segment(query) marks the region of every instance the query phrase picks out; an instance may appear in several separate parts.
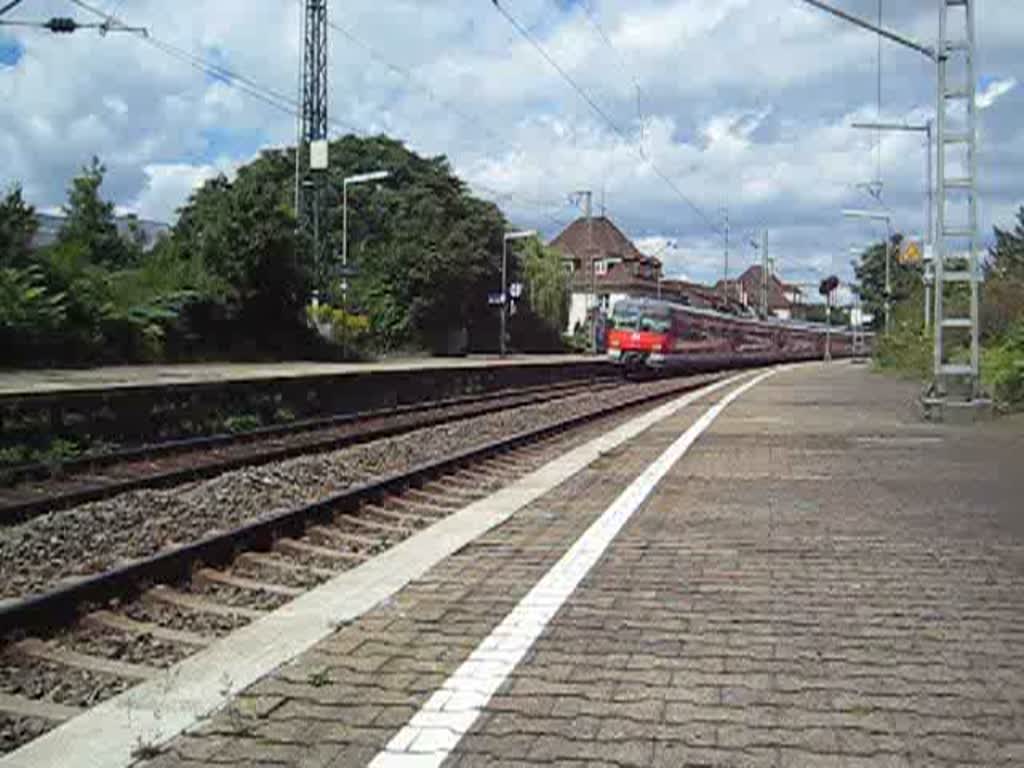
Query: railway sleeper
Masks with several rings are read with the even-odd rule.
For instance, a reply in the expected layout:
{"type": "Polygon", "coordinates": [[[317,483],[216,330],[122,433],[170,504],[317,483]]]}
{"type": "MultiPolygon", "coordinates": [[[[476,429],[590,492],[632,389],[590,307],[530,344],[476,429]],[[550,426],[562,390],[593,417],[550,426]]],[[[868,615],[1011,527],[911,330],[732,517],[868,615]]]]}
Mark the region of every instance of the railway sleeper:
{"type": "Polygon", "coordinates": [[[397,523],[404,523],[405,527],[414,529],[423,527],[437,520],[437,516],[432,516],[428,517],[423,515],[393,510],[373,503],[363,504],[363,509],[378,517],[383,517],[397,523]]]}
{"type": "Polygon", "coordinates": [[[416,502],[420,501],[435,508],[446,510],[449,513],[457,511],[466,505],[458,501],[453,500],[450,495],[445,495],[443,492],[430,490],[424,487],[407,490],[405,494],[410,500],[416,502]]]}
{"type": "Polygon", "coordinates": [[[237,557],[236,562],[243,565],[247,564],[257,568],[264,568],[301,573],[305,573],[326,579],[336,575],[337,571],[300,562],[293,562],[294,554],[288,559],[273,556],[267,553],[259,552],[244,552],[237,557]]]}
{"type": "Polygon", "coordinates": [[[439,506],[423,501],[415,501],[410,498],[398,495],[385,497],[381,502],[385,509],[408,513],[414,516],[432,520],[436,520],[450,515],[453,510],[449,507],[439,506]]]}
{"type": "MultiPolygon", "coordinates": [[[[358,528],[370,531],[376,531],[403,537],[408,536],[412,531],[408,526],[398,526],[382,522],[359,515],[350,513],[342,513],[336,517],[334,523],[339,524],[352,525],[358,528]]],[[[370,505],[364,505],[364,510],[370,505]]]]}
{"type": "Polygon", "coordinates": [[[256,620],[266,615],[266,611],[249,607],[222,604],[193,594],[183,592],[164,586],[156,586],[142,594],[141,599],[172,606],[201,613],[206,613],[233,618],[241,618],[251,620],[256,620]]]}
{"type": "Polygon", "coordinates": [[[352,567],[368,559],[364,554],[357,552],[343,552],[333,548],[321,546],[302,540],[287,537],[278,539],[274,545],[274,549],[287,556],[300,558],[309,556],[316,557],[346,565],[352,567]]]}
{"type": "Polygon", "coordinates": [[[34,699],[18,695],[0,692],[0,713],[16,716],[32,718],[57,723],[61,723],[71,719],[85,711],[82,707],[72,706],[41,699],[34,699]]]}
{"type": "Polygon", "coordinates": [[[214,586],[219,585],[293,598],[302,594],[307,590],[262,581],[209,568],[201,568],[193,575],[193,583],[202,586],[214,586]]]}
{"type": "Polygon", "coordinates": [[[65,666],[118,677],[129,680],[144,681],[153,677],[159,672],[158,668],[79,653],[36,638],[28,638],[17,642],[11,646],[11,651],[26,658],[52,662],[65,666]]]}
{"type": "Polygon", "coordinates": [[[208,646],[214,638],[187,631],[168,628],[152,622],[142,622],[105,610],[100,610],[89,613],[82,617],[81,622],[82,626],[105,630],[114,630],[128,635],[139,636],[150,636],[156,639],[200,648],[208,646]]]}

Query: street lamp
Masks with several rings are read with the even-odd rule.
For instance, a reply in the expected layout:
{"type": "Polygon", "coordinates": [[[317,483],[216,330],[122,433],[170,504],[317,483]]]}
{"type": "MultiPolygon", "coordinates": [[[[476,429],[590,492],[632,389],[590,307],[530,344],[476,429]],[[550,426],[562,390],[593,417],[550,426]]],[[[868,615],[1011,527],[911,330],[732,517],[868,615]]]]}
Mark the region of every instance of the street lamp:
{"type": "Polygon", "coordinates": [[[891,330],[891,251],[892,229],[892,218],[890,214],[882,212],[859,210],[843,210],[842,215],[847,218],[877,220],[886,222],[887,232],[887,238],[885,248],[885,329],[888,334],[891,330]]]}
{"type": "MultiPolygon", "coordinates": [[[[933,214],[934,210],[933,173],[932,168],[934,123],[931,119],[922,124],[890,123],[879,122],[875,123],[853,123],[852,127],[856,129],[870,129],[903,132],[925,133],[927,142],[925,175],[926,179],[926,234],[925,241],[930,248],[934,243],[934,235],[933,214]]],[[[924,323],[926,332],[930,327],[931,295],[932,280],[930,278],[928,260],[924,260],[922,278],[924,286],[924,323]]]]}
{"type": "Polygon", "coordinates": [[[503,237],[502,264],[501,305],[499,347],[500,355],[504,357],[506,353],[506,330],[508,305],[507,286],[507,257],[508,245],[510,241],[533,238],[538,234],[535,230],[528,230],[505,233],[503,237]]]}
{"type": "Polygon", "coordinates": [[[348,239],[347,235],[348,225],[347,204],[348,186],[386,179],[392,175],[389,171],[381,170],[348,176],[343,179],[343,235],[342,256],[343,278],[342,286],[343,296],[343,303],[347,304],[347,297],[348,277],[347,272],[348,260],[347,249],[348,239]]]}

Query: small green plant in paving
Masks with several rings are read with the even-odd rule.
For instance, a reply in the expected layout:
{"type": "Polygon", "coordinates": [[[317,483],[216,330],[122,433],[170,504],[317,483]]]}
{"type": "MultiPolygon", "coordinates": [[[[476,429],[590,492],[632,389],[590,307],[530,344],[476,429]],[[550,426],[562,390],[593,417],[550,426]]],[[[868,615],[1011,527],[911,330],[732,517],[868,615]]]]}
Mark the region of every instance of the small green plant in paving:
{"type": "Polygon", "coordinates": [[[327,669],[322,669],[318,671],[310,673],[307,680],[309,685],[316,688],[323,687],[330,684],[331,680],[327,669]]]}

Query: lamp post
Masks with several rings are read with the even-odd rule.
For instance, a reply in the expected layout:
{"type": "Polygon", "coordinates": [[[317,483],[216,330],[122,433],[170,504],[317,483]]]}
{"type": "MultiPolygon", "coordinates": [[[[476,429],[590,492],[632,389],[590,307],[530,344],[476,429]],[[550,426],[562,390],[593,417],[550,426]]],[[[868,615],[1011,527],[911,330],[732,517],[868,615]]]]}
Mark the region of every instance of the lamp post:
{"type": "MultiPolygon", "coordinates": [[[[347,246],[348,242],[348,219],[347,208],[348,186],[386,179],[392,175],[389,171],[383,170],[358,174],[343,178],[343,230],[342,261],[343,271],[347,270],[348,262],[347,246]]],[[[342,284],[343,304],[347,305],[348,274],[344,274],[342,284]]]]}
{"type": "Polygon", "coordinates": [[[843,210],[842,215],[847,218],[877,220],[886,222],[887,236],[885,247],[885,328],[887,334],[891,331],[891,262],[892,218],[889,213],[860,210],[843,210]]]}
{"type": "Polygon", "coordinates": [[[761,261],[760,313],[763,318],[768,318],[768,268],[769,264],[768,249],[768,232],[766,230],[762,232],[761,242],[759,243],[751,237],[749,244],[760,253],[761,261]]]}
{"type": "Polygon", "coordinates": [[[507,283],[508,242],[512,241],[531,238],[536,236],[537,232],[533,230],[505,233],[503,237],[502,264],[501,303],[499,351],[503,358],[506,353],[506,331],[508,306],[507,283]]]}
{"type": "MultiPolygon", "coordinates": [[[[925,174],[926,180],[926,228],[925,241],[930,248],[934,243],[934,226],[933,222],[934,202],[933,169],[932,171],[934,120],[929,120],[922,124],[878,123],[853,123],[852,127],[856,129],[870,129],[903,132],[925,133],[927,146],[925,174]]],[[[924,285],[924,323],[926,332],[930,327],[931,301],[931,291],[932,281],[930,277],[928,260],[924,260],[922,278],[924,285]]]]}

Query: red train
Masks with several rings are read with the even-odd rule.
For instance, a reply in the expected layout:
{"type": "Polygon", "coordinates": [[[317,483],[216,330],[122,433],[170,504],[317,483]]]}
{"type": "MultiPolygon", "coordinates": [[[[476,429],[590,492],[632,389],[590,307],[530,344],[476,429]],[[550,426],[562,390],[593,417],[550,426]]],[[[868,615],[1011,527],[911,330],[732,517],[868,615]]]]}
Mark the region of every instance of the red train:
{"type": "Polygon", "coordinates": [[[849,357],[856,353],[853,333],[843,328],[832,328],[830,334],[824,324],[737,316],[658,300],[644,299],[629,299],[616,303],[608,323],[606,339],[609,357],[629,371],[683,368],[695,370],[818,359],[824,358],[828,335],[832,357],[849,357]]]}

